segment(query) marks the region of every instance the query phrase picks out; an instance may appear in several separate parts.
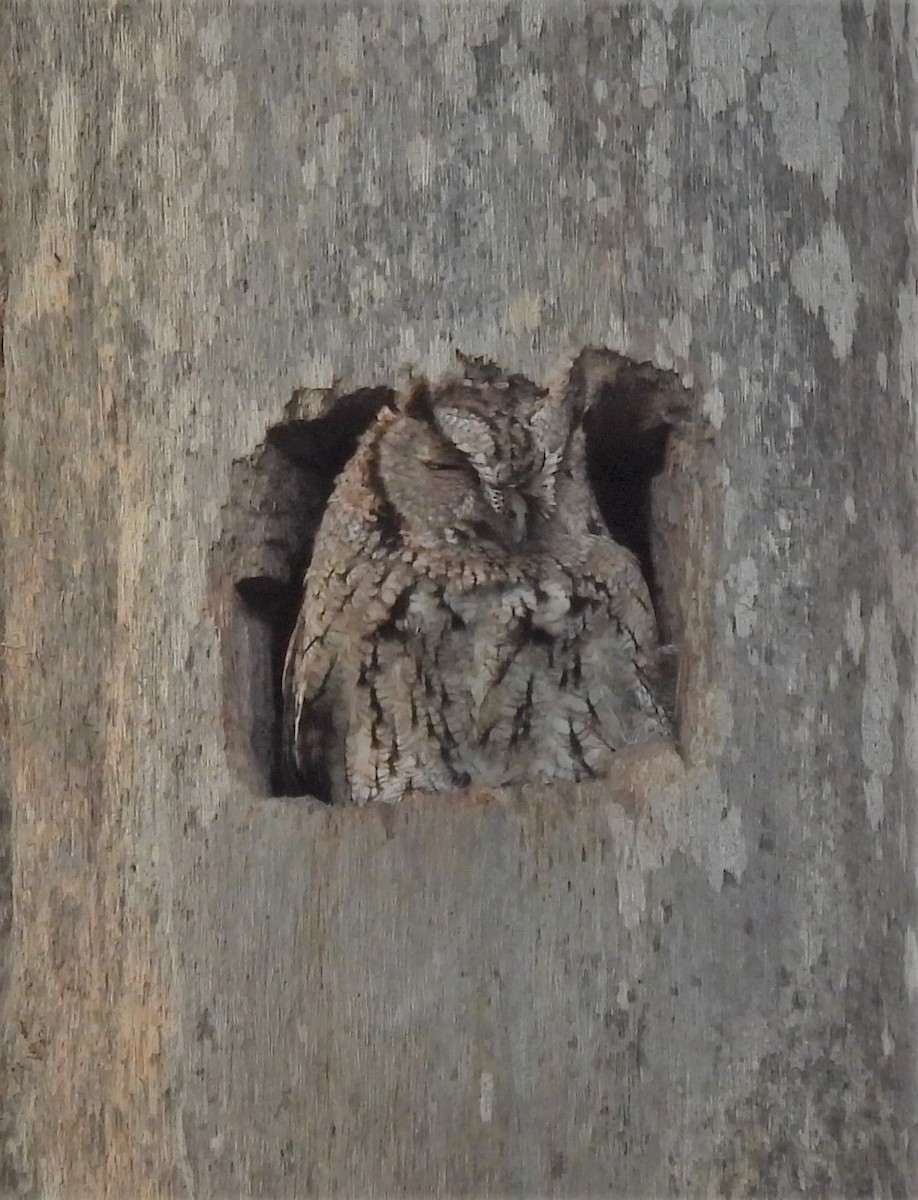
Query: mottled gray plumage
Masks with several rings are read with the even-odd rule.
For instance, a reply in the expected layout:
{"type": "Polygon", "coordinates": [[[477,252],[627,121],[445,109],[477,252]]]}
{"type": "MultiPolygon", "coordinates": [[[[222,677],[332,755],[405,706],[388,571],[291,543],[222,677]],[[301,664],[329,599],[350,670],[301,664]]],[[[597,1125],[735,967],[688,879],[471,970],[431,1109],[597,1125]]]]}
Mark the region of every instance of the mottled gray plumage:
{"type": "MultiPolygon", "coordinates": [[[[617,748],[671,730],[655,683],[658,668],[657,629],[646,585],[633,556],[607,534],[588,483],[581,422],[588,392],[581,369],[546,389],[476,361],[460,376],[437,384],[415,383],[369,427],[337,482],[317,534],[298,620],[288,648],[284,677],[285,747],[305,782],[325,778],[333,802],[396,801],[406,792],[591,777],[603,773],[617,748]]],[[[612,371],[617,356],[600,357],[590,369],[612,371]]]]}

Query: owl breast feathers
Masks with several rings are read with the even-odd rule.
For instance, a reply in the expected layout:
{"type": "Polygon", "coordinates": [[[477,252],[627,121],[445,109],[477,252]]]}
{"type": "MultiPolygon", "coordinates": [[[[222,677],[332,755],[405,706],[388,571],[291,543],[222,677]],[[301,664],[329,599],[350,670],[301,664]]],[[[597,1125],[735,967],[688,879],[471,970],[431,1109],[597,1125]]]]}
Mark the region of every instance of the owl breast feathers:
{"type": "Polygon", "coordinates": [[[415,383],[371,424],[337,481],[320,525],[305,580],[302,605],[287,652],[284,677],[284,750],[303,787],[339,803],[399,800],[405,792],[592,778],[605,772],[616,749],[672,729],[658,695],[658,633],[647,587],[633,556],[607,534],[589,486],[582,426],[584,399],[569,382],[547,390],[483,363],[472,363],[463,375],[437,384],[415,383]]]}

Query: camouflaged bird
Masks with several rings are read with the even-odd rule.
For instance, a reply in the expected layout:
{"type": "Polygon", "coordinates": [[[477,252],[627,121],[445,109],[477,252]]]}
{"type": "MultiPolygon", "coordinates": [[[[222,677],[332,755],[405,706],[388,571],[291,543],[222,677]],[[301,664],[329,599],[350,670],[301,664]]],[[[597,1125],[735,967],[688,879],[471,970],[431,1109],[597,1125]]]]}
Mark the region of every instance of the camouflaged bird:
{"type": "Polygon", "coordinates": [[[415,380],[367,429],[336,483],[316,536],[300,609],[283,668],[285,754],[306,789],[341,804],[399,800],[406,792],[593,778],[607,769],[616,749],[672,730],[657,682],[660,677],[656,622],[646,584],[633,555],[607,534],[588,482],[582,424],[592,378],[615,369],[616,356],[602,353],[546,390],[481,360],[466,361],[463,373],[435,384],[415,380]]]}

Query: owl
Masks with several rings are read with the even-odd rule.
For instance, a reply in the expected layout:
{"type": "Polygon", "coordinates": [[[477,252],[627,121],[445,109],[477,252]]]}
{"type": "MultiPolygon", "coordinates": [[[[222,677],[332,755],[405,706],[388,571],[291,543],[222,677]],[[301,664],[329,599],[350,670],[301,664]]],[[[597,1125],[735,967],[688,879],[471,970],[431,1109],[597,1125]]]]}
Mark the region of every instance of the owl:
{"type": "Polygon", "coordinates": [[[464,370],[433,385],[416,379],[374,418],[339,476],[318,530],[283,674],[285,754],[305,790],[339,803],[394,802],[413,790],[439,791],[602,776],[619,748],[672,730],[661,694],[656,622],[647,587],[633,555],[607,534],[587,478],[583,423],[590,390],[574,371],[546,389],[482,360],[464,360],[464,370]]]}

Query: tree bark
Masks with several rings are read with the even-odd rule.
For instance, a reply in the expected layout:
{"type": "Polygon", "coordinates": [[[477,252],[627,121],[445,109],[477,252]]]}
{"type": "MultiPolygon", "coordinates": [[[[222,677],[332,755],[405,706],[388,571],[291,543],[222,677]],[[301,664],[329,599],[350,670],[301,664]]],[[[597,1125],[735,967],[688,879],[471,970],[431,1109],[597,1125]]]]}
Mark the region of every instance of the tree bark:
{"type": "Polygon", "coordinates": [[[10,166],[1,208],[10,289],[4,319],[2,668],[13,882],[6,1017],[5,1187],[38,1196],[773,1194],[907,1196],[915,1191],[916,779],[918,772],[918,572],[915,11],[892,2],[715,6],[506,3],[73,5],[11,0],[4,20],[3,119],[10,166]],[[260,444],[296,387],[391,385],[405,362],[439,374],[461,348],[537,378],[588,343],[677,370],[696,391],[710,438],[669,457],[683,536],[676,581],[683,624],[679,754],[657,745],[627,755],[609,782],[516,795],[479,793],[349,811],[267,796],[241,768],[223,662],[236,592],[219,571],[235,466],[260,444]]]}

